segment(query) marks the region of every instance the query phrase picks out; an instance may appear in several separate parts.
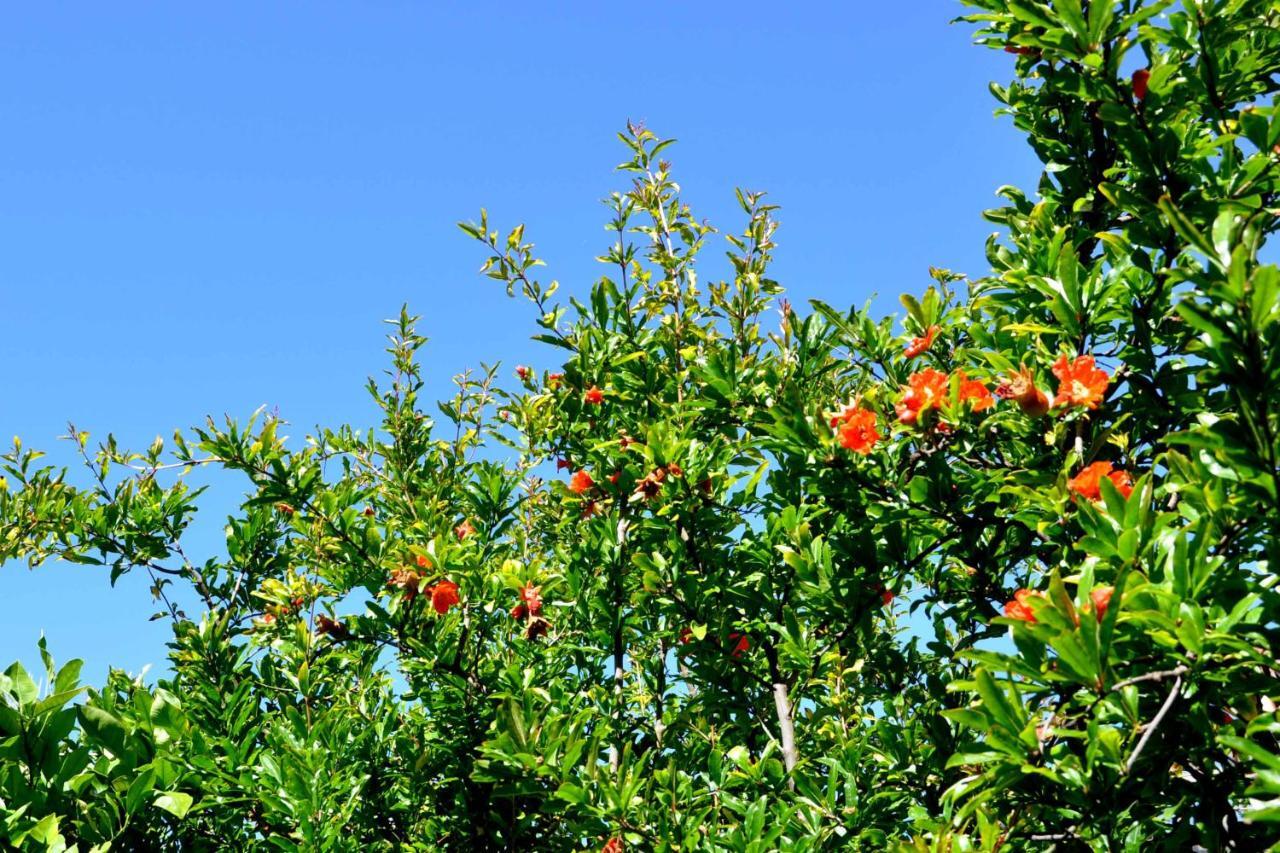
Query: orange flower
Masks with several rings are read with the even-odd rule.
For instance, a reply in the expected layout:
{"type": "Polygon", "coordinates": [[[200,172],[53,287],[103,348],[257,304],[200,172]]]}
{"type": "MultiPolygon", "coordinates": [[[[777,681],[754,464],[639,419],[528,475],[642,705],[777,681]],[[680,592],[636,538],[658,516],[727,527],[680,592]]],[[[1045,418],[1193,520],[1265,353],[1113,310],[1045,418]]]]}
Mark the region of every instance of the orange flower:
{"type": "Polygon", "coordinates": [[[623,840],[619,837],[611,837],[601,849],[601,853],[622,853],[624,846],[623,840]]]}
{"type": "Polygon", "coordinates": [[[331,635],[335,641],[341,641],[349,638],[350,633],[344,623],[338,620],[333,619],[324,614],[321,614],[316,616],[315,625],[315,633],[318,635],[331,635]]]}
{"type": "Polygon", "coordinates": [[[418,555],[415,559],[417,566],[424,569],[431,568],[431,563],[428,557],[424,555],[418,555]]]}
{"type": "Polygon", "coordinates": [[[261,618],[264,624],[269,625],[274,624],[276,618],[274,614],[270,613],[265,613],[261,618]]]}
{"type": "Polygon", "coordinates": [[[528,610],[533,616],[537,616],[541,614],[543,606],[543,602],[540,593],[540,588],[530,583],[525,585],[520,591],[520,596],[523,603],[522,606],[527,606],[528,610]]]}
{"type": "Polygon", "coordinates": [[[452,581],[442,580],[429,589],[433,609],[440,615],[446,614],[451,607],[460,603],[458,592],[458,585],[452,581]]]}
{"type": "Polygon", "coordinates": [[[981,381],[968,379],[963,371],[958,371],[959,382],[958,393],[959,402],[972,401],[972,408],[974,412],[980,412],[995,405],[995,401],[989,389],[981,381]]]}
{"type": "Polygon", "coordinates": [[[591,405],[599,405],[603,402],[604,396],[604,392],[593,384],[584,394],[584,402],[591,405]]]}
{"type": "Polygon", "coordinates": [[[1023,368],[1009,374],[996,389],[995,394],[1003,399],[1015,400],[1022,412],[1031,417],[1041,417],[1050,409],[1050,402],[1046,394],[1036,386],[1034,377],[1029,369],[1023,368]]]}
{"type": "Polygon", "coordinates": [[[1004,607],[1004,616],[1034,624],[1037,621],[1029,602],[1033,598],[1044,596],[1039,591],[1020,589],[1015,594],[1014,600],[1006,603],[1004,607]]]}
{"type": "Polygon", "coordinates": [[[1132,76],[1132,88],[1134,96],[1138,101],[1144,100],[1148,92],[1148,88],[1150,73],[1149,69],[1137,69],[1132,76]]]}
{"type": "Polygon", "coordinates": [[[667,464],[666,471],[668,475],[674,478],[679,478],[683,477],[683,469],[676,463],[672,462],[667,464]]]}
{"type": "Polygon", "coordinates": [[[948,378],[946,374],[931,368],[927,368],[910,376],[902,398],[895,406],[896,411],[900,422],[909,425],[917,423],[919,415],[933,408],[939,407],[948,394],[948,378]]]}
{"type": "Polygon", "coordinates": [[[581,470],[574,473],[571,478],[568,489],[575,494],[582,494],[590,489],[594,486],[594,482],[589,473],[584,470],[581,470]]]}
{"type": "Polygon", "coordinates": [[[881,437],[877,429],[877,420],[875,412],[858,406],[850,406],[842,414],[832,418],[832,426],[836,428],[841,446],[847,449],[865,456],[869,454],[881,437]]]}
{"type": "Polygon", "coordinates": [[[1064,354],[1053,364],[1052,371],[1060,382],[1056,399],[1056,405],[1078,405],[1093,410],[1103,400],[1110,376],[1104,371],[1096,367],[1094,357],[1090,355],[1079,356],[1069,362],[1064,354]]]}
{"type": "Polygon", "coordinates": [[[645,499],[651,499],[657,496],[661,490],[661,486],[667,475],[667,471],[660,467],[655,469],[636,483],[634,494],[645,499]]]}
{"type": "Polygon", "coordinates": [[[422,576],[412,569],[402,568],[394,571],[387,585],[401,589],[404,593],[405,602],[410,602],[419,594],[422,576]]]}
{"type": "Polygon", "coordinates": [[[1096,617],[1098,622],[1102,621],[1108,609],[1114,590],[1112,586],[1095,587],[1091,592],[1090,596],[1094,606],[1096,617]]]}
{"type": "Polygon", "coordinates": [[[475,533],[476,529],[468,519],[464,519],[460,524],[454,527],[455,536],[460,540],[464,540],[475,533]]]}
{"type": "Polygon", "coordinates": [[[1114,470],[1110,461],[1098,461],[1087,466],[1067,482],[1069,490],[1092,501],[1101,500],[1100,480],[1105,477],[1111,481],[1119,492],[1127,499],[1132,492],[1133,486],[1131,475],[1123,470],[1114,470]]]}
{"type": "Polygon", "coordinates": [[[940,330],[939,325],[932,325],[927,328],[925,336],[919,337],[913,337],[904,350],[904,356],[909,359],[914,358],[922,354],[928,350],[933,342],[936,335],[940,330]]]}
{"type": "Polygon", "coordinates": [[[295,510],[292,506],[286,503],[278,503],[276,506],[277,511],[290,516],[294,514],[295,510]]]}

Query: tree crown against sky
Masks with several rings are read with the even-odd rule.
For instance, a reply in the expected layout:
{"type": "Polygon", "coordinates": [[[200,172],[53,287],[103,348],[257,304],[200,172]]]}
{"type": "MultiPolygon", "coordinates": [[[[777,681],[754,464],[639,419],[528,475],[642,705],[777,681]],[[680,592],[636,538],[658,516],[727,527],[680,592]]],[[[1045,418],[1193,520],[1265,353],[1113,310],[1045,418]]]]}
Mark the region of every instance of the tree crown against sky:
{"type": "Polygon", "coordinates": [[[525,228],[497,229],[484,216],[461,227],[483,247],[485,273],[532,306],[536,339],[558,358],[556,369],[484,369],[458,377],[456,395],[432,407],[423,395],[422,337],[407,309],[392,324],[387,375],[368,384],[382,421],[372,432],[341,426],[286,443],[278,417],[208,423],[134,453],[74,433],[90,478],[82,484],[18,443],[5,459],[0,556],[40,563],[57,558],[148,576],[172,632],[172,675],[151,687],[116,672],[78,707],[78,666],[46,664],[45,689],[16,665],[0,678],[5,833],[16,846],[213,847],[230,839],[287,849],[525,847],[544,849],[1141,849],[1145,846],[1257,849],[1277,841],[1276,596],[1271,568],[1280,548],[1280,271],[1259,256],[1278,219],[1280,12],[1272,2],[1098,3],[972,0],[979,42],[1006,53],[1017,77],[992,91],[1046,165],[1035,195],[1006,186],[984,277],[937,269],[924,293],[903,296],[906,335],[870,309],[791,304],[771,273],[778,213],[763,193],[739,191],[742,225],[727,233],[730,277],[700,277],[698,261],[722,236],[683,201],[667,141],[634,122],[623,131],[625,188],[610,197],[600,279],[578,297],[545,279],[525,228]],[[181,542],[202,497],[186,478],[206,465],[237,473],[248,490],[228,524],[226,558],[189,557],[181,542]],[[389,654],[408,689],[393,690],[389,654]]]}

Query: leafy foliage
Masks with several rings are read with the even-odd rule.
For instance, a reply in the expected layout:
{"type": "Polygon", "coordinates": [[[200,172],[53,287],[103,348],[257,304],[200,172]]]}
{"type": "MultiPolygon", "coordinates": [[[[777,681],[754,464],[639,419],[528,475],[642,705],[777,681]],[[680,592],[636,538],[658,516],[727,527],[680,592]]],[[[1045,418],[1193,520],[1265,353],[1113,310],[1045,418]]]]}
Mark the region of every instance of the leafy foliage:
{"type": "Polygon", "coordinates": [[[91,478],[83,488],[15,441],[0,481],[0,559],[57,559],[149,573],[173,628],[172,675],[151,689],[118,673],[79,705],[78,667],[49,668],[44,692],[15,664],[0,679],[0,829],[18,849],[262,846],[284,849],[973,849],[1261,849],[1280,840],[1276,562],[1280,548],[1280,274],[1260,253],[1278,223],[1280,10],[1271,0],[969,1],[979,43],[1009,52],[1017,79],[991,91],[1046,165],[1035,197],[1005,186],[983,278],[938,270],[921,296],[903,296],[905,336],[867,309],[795,308],[770,276],[777,212],[762,193],[739,191],[744,228],[728,238],[729,278],[703,281],[697,262],[717,234],[682,201],[662,138],[633,124],[621,135],[631,189],[610,195],[606,273],[583,296],[560,303],[520,225],[504,235],[485,216],[461,228],[484,247],[483,272],[529,301],[555,369],[518,368],[506,383],[493,366],[457,377],[457,394],[428,413],[418,352],[425,343],[406,310],[392,324],[388,381],[368,384],[382,420],[376,431],[323,430],[292,447],[273,416],[208,424],[134,454],[71,429],[91,478]],[[209,465],[244,475],[247,493],[228,525],[226,557],[191,561],[181,545],[200,498],[191,473],[209,465]],[[204,606],[193,618],[168,593],[183,583],[204,606]]]}

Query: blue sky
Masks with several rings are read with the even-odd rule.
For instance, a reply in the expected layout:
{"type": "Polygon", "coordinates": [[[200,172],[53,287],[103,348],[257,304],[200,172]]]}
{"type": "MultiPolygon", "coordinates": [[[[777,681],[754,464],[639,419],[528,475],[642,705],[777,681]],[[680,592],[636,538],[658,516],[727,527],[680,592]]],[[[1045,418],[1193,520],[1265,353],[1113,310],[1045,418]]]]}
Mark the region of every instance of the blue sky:
{"type": "MultiPolygon", "coordinates": [[[[316,424],[373,422],[363,380],[382,368],[383,320],[407,301],[432,341],[424,353],[438,397],[448,393],[450,376],[483,360],[551,367],[556,353],[532,342],[529,308],[474,272],[483,256],[453,225],[487,207],[498,226],[523,222],[565,295],[583,292],[601,271],[592,259],[608,245],[600,199],[627,182],[611,169],[624,158],[615,133],[629,117],[680,141],[670,153],[687,201],[721,230],[739,229],[732,188],[765,189],[782,210],[775,272],[796,304],[812,297],[847,306],[879,294],[883,311],[896,311],[896,294],[927,287],[929,265],[982,274],[988,225],[979,216],[1002,183],[1033,187],[1039,171],[1032,153],[1006,119],[995,119],[987,82],[1011,77],[1012,56],[970,46],[968,27],[948,23],[964,10],[948,0],[905,3],[555,4],[423,3],[36,4],[10,9],[0,30],[0,109],[6,120],[0,163],[0,429],[67,461],[66,423],[139,447],[212,414],[245,418],[261,404],[279,408],[299,438],[316,424]]],[[[113,592],[104,570],[74,566],[23,567],[0,566],[0,667],[17,656],[31,662],[42,630],[57,658],[84,657],[89,681],[100,682],[109,663],[133,672],[164,664],[166,624],[145,622],[154,609],[143,576],[125,578],[113,592]]],[[[222,520],[241,484],[218,479],[187,551],[194,556],[219,552],[222,520]]]]}

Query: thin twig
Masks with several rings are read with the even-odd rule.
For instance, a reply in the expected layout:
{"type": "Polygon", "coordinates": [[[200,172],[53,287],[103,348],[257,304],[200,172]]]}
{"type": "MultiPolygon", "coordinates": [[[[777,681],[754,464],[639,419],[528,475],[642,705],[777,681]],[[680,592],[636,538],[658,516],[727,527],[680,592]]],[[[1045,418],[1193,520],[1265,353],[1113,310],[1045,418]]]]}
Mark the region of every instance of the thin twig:
{"type": "Polygon", "coordinates": [[[1180,665],[1172,669],[1168,670],[1151,672],[1125,679],[1114,684],[1109,690],[1114,691],[1133,684],[1148,681],[1158,681],[1187,674],[1191,670],[1185,665],[1180,665]]]}
{"type": "Polygon", "coordinates": [[[1178,675],[1172,688],[1157,714],[1147,727],[1137,745],[1127,761],[1124,773],[1128,775],[1137,759],[1171,707],[1179,694],[1182,682],[1182,676],[1178,675]]]}
{"type": "Polygon", "coordinates": [[[1061,841],[1079,837],[1076,833],[1072,831],[1049,834],[1038,834],[1029,836],[1027,840],[1034,841],[1061,841]]]}

